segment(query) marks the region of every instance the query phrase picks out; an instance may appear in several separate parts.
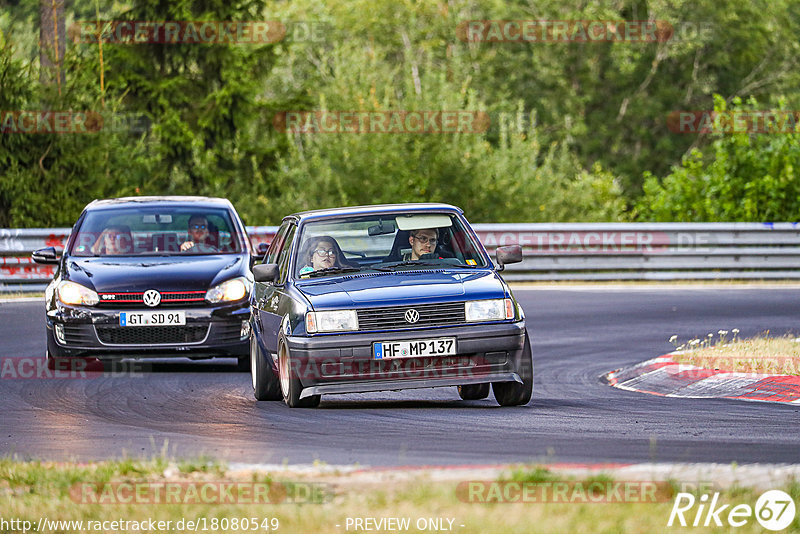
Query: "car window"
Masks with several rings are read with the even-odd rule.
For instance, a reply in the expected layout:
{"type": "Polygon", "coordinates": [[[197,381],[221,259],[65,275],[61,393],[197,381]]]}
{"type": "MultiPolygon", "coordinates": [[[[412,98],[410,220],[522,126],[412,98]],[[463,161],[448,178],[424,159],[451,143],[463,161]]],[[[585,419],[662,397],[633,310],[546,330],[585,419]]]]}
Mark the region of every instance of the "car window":
{"type": "Polygon", "coordinates": [[[288,276],[289,268],[289,263],[293,240],[297,226],[291,225],[286,233],[281,249],[278,254],[277,261],[279,269],[279,276],[275,283],[279,285],[284,284],[288,276]]]}
{"type": "Polygon", "coordinates": [[[379,270],[399,268],[398,263],[409,263],[407,267],[425,269],[445,267],[482,267],[488,265],[487,261],[464,221],[454,214],[423,213],[419,214],[397,214],[388,213],[367,216],[347,217],[307,222],[302,226],[294,269],[295,276],[302,278],[315,277],[329,273],[334,276],[345,270],[379,270]],[[415,249],[413,245],[412,236],[418,243],[425,242],[415,249]]]}
{"type": "Polygon", "coordinates": [[[89,211],[84,218],[72,243],[71,254],[77,256],[129,256],[239,253],[242,249],[242,241],[236,230],[229,210],[224,208],[202,208],[191,206],[167,206],[163,207],[116,207],[89,211]]]}
{"type": "Polygon", "coordinates": [[[282,248],[286,234],[291,226],[289,222],[282,224],[278,231],[269,248],[264,263],[277,263],[278,255],[282,248]]]}

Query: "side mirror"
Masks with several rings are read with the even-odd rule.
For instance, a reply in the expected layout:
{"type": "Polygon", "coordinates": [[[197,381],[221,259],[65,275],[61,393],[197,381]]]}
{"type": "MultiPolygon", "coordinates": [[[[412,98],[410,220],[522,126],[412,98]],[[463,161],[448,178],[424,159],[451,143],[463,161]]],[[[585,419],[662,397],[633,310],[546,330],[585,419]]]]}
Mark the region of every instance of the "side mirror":
{"type": "Polygon", "coordinates": [[[508,246],[498,247],[496,250],[496,255],[498,266],[498,271],[503,271],[506,264],[518,263],[522,261],[522,247],[519,245],[512,245],[508,246]]]}
{"type": "Polygon", "coordinates": [[[278,278],[279,272],[277,264],[272,263],[270,264],[264,264],[253,266],[253,274],[255,282],[273,282],[278,278]]]}
{"type": "Polygon", "coordinates": [[[43,264],[58,264],[60,260],[59,255],[54,247],[47,247],[32,252],[32,258],[36,263],[43,264]]]}

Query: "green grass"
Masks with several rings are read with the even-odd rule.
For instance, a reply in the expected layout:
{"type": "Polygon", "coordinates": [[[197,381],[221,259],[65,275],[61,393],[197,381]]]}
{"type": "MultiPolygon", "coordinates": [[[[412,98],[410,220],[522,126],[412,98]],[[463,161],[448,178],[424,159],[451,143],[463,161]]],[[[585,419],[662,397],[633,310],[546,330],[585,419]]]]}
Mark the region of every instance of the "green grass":
{"type": "MultiPolygon", "coordinates": [[[[280,525],[278,532],[319,534],[355,532],[354,528],[346,529],[347,518],[410,517],[412,527],[407,531],[416,532],[415,522],[422,518],[454,518],[453,531],[461,534],[577,532],[607,533],[634,532],[731,532],[730,526],[719,529],[666,527],[673,502],[581,503],[481,503],[469,502],[456,492],[460,481],[433,482],[427,473],[399,480],[377,475],[366,482],[362,478],[343,475],[289,476],[286,472],[241,474],[238,482],[278,483],[290,491],[312,485],[325,491],[327,498],[303,503],[255,504],[206,503],[202,504],[82,504],[71,497],[70,488],[80,483],[111,484],[142,482],[153,484],[178,482],[185,485],[235,480],[227,476],[224,465],[208,458],[174,461],[160,457],[150,460],[125,460],[82,464],[19,461],[11,458],[0,459],[0,510],[4,519],[13,518],[37,522],[41,516],[56,520],[139,521],[149,519],[176,522],[181,519],[205,520],[243,518],[277,519],[280,525]]],[[[545,484],[556,481],[614,483],[612,475],[600,473],[582,480],[564,476],[545,467],[533,465],[518,467],[489,483],[526,483],[545,484]]],[[[744,486],[721,492],[720,502],[753,506],[761,492],[744,486]]],[[[764,530],[753,518],[746,526],[734,529],[736,533],[747,534],[764,530]]],[[[792,482],[783,488],[800,504],[800,483],[792,482]]],[[[800,532],[800,521],[796,518],[789,531],[800,532]]],[[[228,525],[227,532],[244,532],[228,525]]],[[[677,492],[681,483],[673,481],[677,492]]]]}
{"type": "Polygon", "coordinates": [[[790,335],[772,337],[766,334],[746,339],[725,340],[724,333],[718,341],[694,340],[688,341],[679,348],[686,351],[673,356],[674,361],[703,368],[731,372],[772,374],[779,375],[800,375],[800,342],[795,341],[796,336],[790,335]]]}

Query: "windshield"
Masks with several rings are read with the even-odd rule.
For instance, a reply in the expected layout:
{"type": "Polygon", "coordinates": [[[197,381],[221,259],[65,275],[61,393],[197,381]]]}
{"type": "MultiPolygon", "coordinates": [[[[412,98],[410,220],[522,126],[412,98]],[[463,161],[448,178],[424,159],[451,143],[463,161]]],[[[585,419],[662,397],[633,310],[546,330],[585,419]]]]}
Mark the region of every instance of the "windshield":
{"type": "Polygon", "coordinates": [[[302,227],[299,239],[299,250],[294,267],[295,277],[309,278],[361,271],[386,271],[416,269],[469,268],[486,267],[487,263],[478,245],[457,216],[450,214],[427,213],[423,214],[382,214],[306,223],[302,227]]]}
{"type": "Polygon", "coordinates": [[[142,207],[116,208],[88,211],[71,246],[70,255],[81,257],[172,255],[196,255],[240,252],[242,246],[235,230],[228,209],[170,206],[166,207],[142,207]]]}

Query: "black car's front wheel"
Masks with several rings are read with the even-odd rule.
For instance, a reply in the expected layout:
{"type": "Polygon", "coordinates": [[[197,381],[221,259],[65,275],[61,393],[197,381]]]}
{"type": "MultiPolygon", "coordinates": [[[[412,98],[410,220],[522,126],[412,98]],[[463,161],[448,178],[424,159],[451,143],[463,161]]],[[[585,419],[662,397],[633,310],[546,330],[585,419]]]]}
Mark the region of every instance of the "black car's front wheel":
{"type": "Polygon", "coordinates": [[[308,408],[318,406],[320,402],[320,395],[315,395],[307,397],[301,399],[300,396],[303,388],[298,373],[297,367],[293,362],[288,346],[281,333],[278,343],[278,367],[280,388],[284,402],[291,408],[302,407],[308,408]]]}
{"type": "Polygon", "coordinates": [[[282,398],[278,379],[268,362],[264,353],[255,337],[255,333],[250,335],[250,363],[252,382],[255,398],[260,401],[267,400],[281,400],[282,398]]]}
{"type": "Polygon", "coordinates": [[[526,330],[520,365],[518,372],[524,383],[512,382],[502,382],[492,383],[492,388],[497,402],[502,406],[508,406],[525,405],[530,401],[533,389],[533,369],[532,352],[528,334],[526,330]]]}

